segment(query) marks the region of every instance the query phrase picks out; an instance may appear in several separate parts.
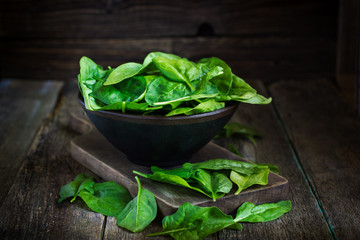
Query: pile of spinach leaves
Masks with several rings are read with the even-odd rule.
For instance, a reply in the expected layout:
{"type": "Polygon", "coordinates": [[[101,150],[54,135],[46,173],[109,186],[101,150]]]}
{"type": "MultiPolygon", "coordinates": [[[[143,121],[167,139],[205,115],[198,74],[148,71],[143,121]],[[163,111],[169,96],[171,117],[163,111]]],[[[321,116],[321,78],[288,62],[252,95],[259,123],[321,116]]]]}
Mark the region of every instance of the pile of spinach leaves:
{"type": "MultiPolygon", "coordinates": [[[[149,191],[142,188],[139,179],[135,177],[138,184],[138,195],[132,199],[128,191],[122,186],[111,181],[100,183],[95,183],[93,177],[88,175],[79,174],[73,181],[63,186],[59,193],[60,197],[58,203],[66,199],[72,197],[71,203],[78,197],[82,198],[89,208],[96,212],[109,216],[117,217],[117,225],[136,233],[143,230],[154,220],[157,214],[157,206],[155,196],[149,191]]],[[[270,221],[278,218],[291,210],[291,201],[282,201],[277,203],[268,203],[257,206],[248,202],[243,203],[237,210],[235,218],[224,213],[216,207],[201,207],[186,203],[180,206],[174,214],[163,218],[162,223],[163,228],[161,232],[153,233],[146,236],[150,236],[168,235],[175,239],[201,240],[205,238],[209,235],[225,228],[229,228],[238,230],[242,230],[241,222],[249,222],[253,223],[270,221]]],[[[186,175],[189,173],[179,174],[180,175],[186,175]]]]}
{"type": "Polygon", "coordinates": [[[58,203],[70,197],[73,197],[71,201],[72,203],[78,196],[81,197],[88,207],[94,211],[102,214],[108,216],[116,217],[118,225],[127,229],[133,232],[140,232],[154,220],[157,214],[157,206],[154,194],[147,190],[142,188],[139,179],[136,177],[138,185],[138,194],[133,200],[128,191],[120,185],[111,181],[100,183],[95,183],[93,177],[88,175],[79,174],[73,181],[63,186],[59,193],[60,197],[58,203]]]}
{"type": "Polygon", "coordinates": [[[152,233],[146,236],[151,236],[168,235],[177,240],[187,239],[188,240],[200,240],[205,238],[209,235],[226,228],[229,228],[242,231],[243,227],[239,222],[246,222],[255,223],[266,222],[274,220],[286,213],[290,211],[292,206],[290,201],[282,201],[277,203],[268,203],[260,205],[255,205],[248,202],[243,203],[238,209],[235,218],[230,215],[224,214],[221,210],[216,207],[200,207],[189,204],[191,203],[186,203],[180,206],[176,213],[172,215],[164,217],[162,221],[163,228],[162,231],[156,233],[152,233]]]}
{"type": "Polygon", "coordinates": [[[183,114],[188,115],[214,111],[225,107],[225,102],[236,101],[254,104],[267,104],[271,102],[271,98],[265,98],[242,79],[233,74],[230,67],[221,59],[214,57],[202,59],[196,63],[176,55],[159,52],[151,52],[145,58],[142,64],[133,62],[125,63],[115,68],[104,69],[89,58],[84,56],[80,61],[80,73],[78,77],[78,85],[87,109],[92,110],[116,110],[139,114],[147,114],[171,116],[183,114]]]}
{"type": "Polygon", "coordinates": [[[267,165],[260,165],[226,159],[215,159],[197,163],[186,163],[181,166],[183,167],[172,169],[163,169],[153,166],[151,168],[153,174],[144,174],[133,170],[134,173],[149,179],[189,188],[199,192],[211,198],[215,201],[219,198],[230,192],[233,187],[233,182],[238,186],[235,194],[239,194],[243,190],[253,185],[268,185],[268,176],[270,169],[267,165]]]}

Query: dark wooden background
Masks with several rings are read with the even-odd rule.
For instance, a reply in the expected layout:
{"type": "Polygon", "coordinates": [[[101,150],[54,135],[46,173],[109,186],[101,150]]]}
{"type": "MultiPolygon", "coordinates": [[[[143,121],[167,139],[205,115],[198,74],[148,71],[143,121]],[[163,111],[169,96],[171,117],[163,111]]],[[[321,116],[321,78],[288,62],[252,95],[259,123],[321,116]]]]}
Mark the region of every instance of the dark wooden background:
{"type": "Polygon", "coordinates": [[[127,61],[141,61],[149,51],[160,51],[171,52],[195,60],[203,57],[216,56],[226,60],[237,75],[246,78],[255,78],[270,82],[282,79],[329,78],[335,80],[339,1],[331,0],[226,0],[195,1],[191,0],[181,1],[157,0],[153,1],[139,0],[1,0],[0,6],[1,22],[0,32],[1,52],[1,78],[49,79],[64,80],[75,78],[78,72],[78,62],[81,56],[85,55],[93,59],[99,64],[113,67],[127,61]]]}

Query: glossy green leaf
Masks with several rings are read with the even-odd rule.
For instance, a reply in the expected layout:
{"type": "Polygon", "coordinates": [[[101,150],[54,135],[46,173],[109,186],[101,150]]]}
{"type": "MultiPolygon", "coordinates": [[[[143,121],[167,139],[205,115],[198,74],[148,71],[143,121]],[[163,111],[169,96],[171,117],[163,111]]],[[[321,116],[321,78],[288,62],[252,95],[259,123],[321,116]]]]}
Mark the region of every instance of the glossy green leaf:
{"type": "Polygon", "coordinates": [[[195,88],[192,84],[191,82],[201,77],[202,73],[201,71],[196,64],[186,59],[169,59],[162,57],[156,57],[152,60],[156,66],[161,72],[164,75],[168,78],[174,81],[177,81],[185,83],[191,90],[195,90],[195,88]]]}
{"type": "Polygon", "coordinates": [[[222,70],[222,74],[219,74],[210,79],[210,82],[217,86],[218,89],[223,96],[227,96],[232,86],[232,73],[231,69],[225,62],[220,59],[215,57],[210,57],[212,58],[205,58],[200,60],[199,63],[205,63],[211,69],[219,68],[219,66],[222,70]]]}
{"type": "Polygon", "coordinates": [[[151,192],[146,189],[142,188],[138,177],[135,177],[137,181],[138,185],[138,195],[126,205],[126,206],[117,216],[117,224],[121,227],[123,227],[133,232],[140,232],[152,222],[155,218],[157,214],[157,206],[155,196],[151,192]]]}
{"type": "Polygon", "coordinates": [[[225,107],[225,103],[223,102],[217,102],[216,100],[212,99],[205,101],[198,104],[196,107],[192,108],[187,107],[181,108],[177,108],[165,115],[167,116],[171,116],[183,114],[186,115],[190,115],[202,113],[211,112],[225,107]]]}
{"type": "Polygon", "coordinates": [[[266,222],[274,220],[278,218],[291,210],[291,201],[280,201],[282,202],[274,203],[268,203],[260,205],[255,205],[251,203],[247,202],[246,202],[239,207],[236,214],[235,221],[236,222],[250,222],[254,223],[259,222],[266,222]]]}
{"type": "Polygon", "coordinates": [[[194,173],[197,170],[189,169],[178,168],[170,169],[162,169],[158,167],[152,165],[151,170],[153,173],[157,172],[161,172],[166,174],[175,175],[180,177],[186,179],[190,178],[194,173]]]}
{"type": "Polygon", "coordinates": [[[261,172],[269,168],[265,166],[260,166],[253,164],[240,161],[233,160],[227,159],[213,159],[211,160],[205,161],[197,163],[187,163],[183,164],[183,168],[198,169],[198,168],[212,170],[232,170],[246,175],[250,175],[257,172],[261,172]]]}
{"type": "Polygon", "coordinates": [[[85,180],[92,180],[94,179],[93,176],[81,174],[78,174],[73,181],[72,181],[65,185],[61,187],[61,189],[59,193],[60,197],[58,200],[59,203],[66,199],[70,197],[73,197],[78,193],[79,187],[85,180]]]}
{"type": "Polygon", "coordinates": [[[131,199],[129,192],[123,187],[113,182],[109,181],[110,182],[98,183],[93,184],[93,193],[89,192],[90,191],[83,190],[79,192],[79,197],[81,197],[90,209],[96,212],[101,213],[107,216],[111,216],[115,217],[123,210],[126,205],[131,199]]]}
{"type": "Polygon", "coordinates": [[[228,194],[232,188],[232,183],[230,179],[223,173],[214,171],[210,171],[201,169],[198,169],[193,175],[192,177],[195,181],[196,186],[206,192],[212,197],[213,201],[215,201],[219,198],[224,196],[227,192],[228,194]]]}
{"type": "Polygon", "coordinates": [[[173,215],[167,216],[163,218],[162,225],[163,228],[161,232],[153,233],[146,236],[170,235],[173,238],[177,240],[200,240],[205,238],[209,235],[221,230],[229,227],[240,230],[243,228],[240,224],[235,224],[233,218],[229,215],[224,214],[221,210],[215,207],[200,207],[192,205],[190,203],[186,203],[181,205],[177,211],[173,215]]]}
{"type": "Polygon", "coordinates": [[[62,187],[59,194],[60,198],[57,202],[62,202],[65,198],[73,197],[72,202],[76,199],[77,196],[81,197],[86,204],[89,208],[96,212],[101,213],[107,216],[116,216],[125,206],[131,199],[130,195],[126,189],[120,185],[110,181],[102,183],[95,183],[92,176],[85,175],[80,173],[73,181],[67,184],[62,187]]]}
{"type": "Polygon", "coordinates": [[[109,85],[116,84],[124,80],[132,77],[138,74],[142,68],[143,66],[142,64],[131,62],[127,62],[129,63],[125,63],[119,66],[113,70],[107,79],[104,83],[104,85],[109,85]]]}
{"type": "Polygon", "coordinates": [[[131,62],[123,64],[114,69],[105,70],[87,57],[83,57],[80,61],[80,73],[78,76],[78,84],[80,92],[83,96],[86,108],[93,111],[104,110],[120,110],[124,112],[130,111],[139,114],[149,115],[156,114],[172,116],[181,114],[190,115],[216,110],[225,106],[225,101],[236,101],[254,104],[267,104],[271,102],[271,98],[266,98],[256,93],[254,89],[242,79],[236,76],[231,72],[231,68],[223,61],[215,57],[203,59],[196,63],[172,54],[157,52],[151,52],[145,58],[142,64],[131,62]],[[130,104],[128,109],[125,102],[147,103],[150,107],[138,107],[130,104]],[[207,104],[198,104],[198,107],[193,104],[195,101],[199,103],[207,102],[207,104]],[[156,111],[160,108],[151,108],[163,106],[161,111],[156,111]],[[217,103],[210,106],[208,101],[217,103]],[[132,111],[131,108],[136,108],[136,111],[132,111]]]}
{"type": "Polygon", "coordinates": [[[194,190],[199,192],[211,198],[212,198],[212,194],[208,193],[197,187],[192,186],[187,180],[179,176],[166,173],[158,171],[153,173],[154,174],[145,174],[135,171],[133,171],[134,173],[146,178],[157,181],[162,182],[163,182],[175,185],[180,186],[194,190]]]}

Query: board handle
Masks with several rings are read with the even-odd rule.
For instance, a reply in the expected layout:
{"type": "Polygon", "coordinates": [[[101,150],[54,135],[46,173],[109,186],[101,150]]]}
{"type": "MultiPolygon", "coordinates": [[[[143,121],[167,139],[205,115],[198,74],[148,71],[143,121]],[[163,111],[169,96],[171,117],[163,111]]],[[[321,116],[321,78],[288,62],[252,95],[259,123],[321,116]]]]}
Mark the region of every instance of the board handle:
{"type": "Polygon", "coordinates": [[[84,134],[85,134],[91,131],[94,127],[92,123],[91,123],[89,119],[84,112],[85,111],[77,111],[71,113],[70,124],[71,129],[79,133],[84,134]]]}

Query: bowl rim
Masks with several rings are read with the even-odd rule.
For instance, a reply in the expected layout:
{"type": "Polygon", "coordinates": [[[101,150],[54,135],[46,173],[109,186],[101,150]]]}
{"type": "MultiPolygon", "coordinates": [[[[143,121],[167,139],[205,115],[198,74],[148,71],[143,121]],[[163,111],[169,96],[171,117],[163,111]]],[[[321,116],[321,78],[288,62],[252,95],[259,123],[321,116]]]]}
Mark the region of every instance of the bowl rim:
{"type": "Polygon", "coordinates": [[[82,108],[88,113],[89,113],[104,117],[128,122],[144,124],[165,125],[183,125],[187,124],[205,122],[210,121],[221,118],[234,113],[237,109],[240,103],[236,101],[229,101],[227,106],[223,108],[210,112],[202,113],[191,115],[183,116],[185,115],[175,116],[161,116],[145,115],[141,115],[129,113],[124,113],[114,110],[104,110],[94,111],[86,109],[81,92],[78,95],[78,100],[82,108]]]}

